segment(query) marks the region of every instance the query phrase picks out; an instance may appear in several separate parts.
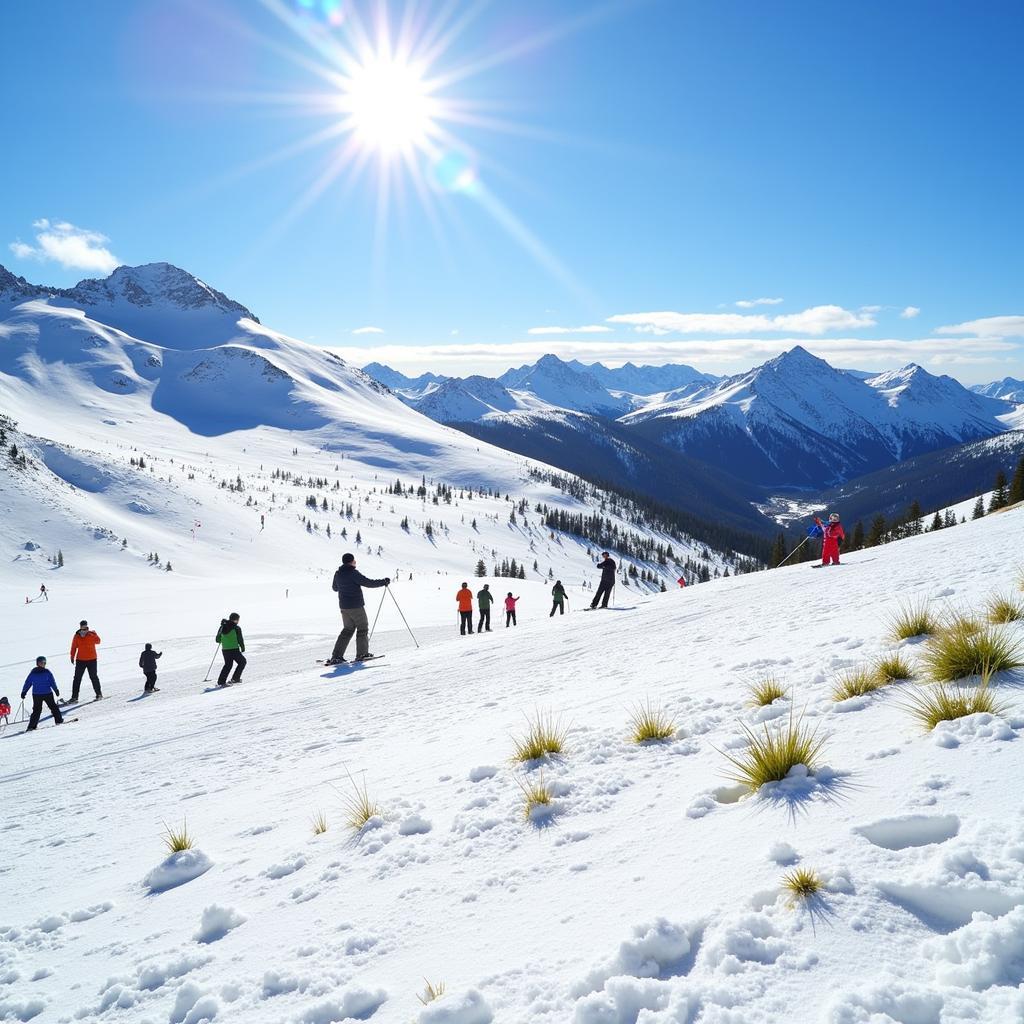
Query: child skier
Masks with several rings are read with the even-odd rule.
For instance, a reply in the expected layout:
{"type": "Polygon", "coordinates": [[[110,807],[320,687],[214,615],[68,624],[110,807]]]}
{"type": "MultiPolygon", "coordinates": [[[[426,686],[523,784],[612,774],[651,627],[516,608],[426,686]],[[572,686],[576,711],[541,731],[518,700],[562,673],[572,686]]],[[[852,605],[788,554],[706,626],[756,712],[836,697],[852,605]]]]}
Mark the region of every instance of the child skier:
{"type": "Polygon", "coordinates": [[[139,667],[143,670],[145,678],[144,693],[158,692],[159,688],[155,686],[157,679],[157,659],[162,658],[162,652],[153,652],[151,643],[146,643],[144,649],[139,658],[139,667]]]}
{"type": "Polygon", "coordinates": [[[828,524],[824,524],[817,516],[814,521],[822,533],[822,566],[841,564],[839,556],[839,543],[845,539],[845,532],[841,524],[839,514],[834,512],[829,515],[828,524]]]}
{"type": "Polygon", "coordinates": [[[549,617],[553,617],[557,610],[560,614],[564,614],[564,603],[568,600],[566,592],[560,580],[556,580],[552,590],[553,605],[549,617]]]}
{"type": "Polygon", "coordinates": [[[518,596],[513,597],[511,590],[507,595],[504,602],[506,615],[506,629],[511,625],[517,625],[516,618],[516,604],[520,598],[518,596]]]}
{"type": "Polygon", "coordinates": [[[23,701],[31,688],[33,699],[33,709],[26,729],[33,732],[37,727],[44,703],[51,712],[56,725],[63,724],[63,717],[55,699],[55,695],[59,696],[59,691],[53,675],[46,667],[46,658],[41,656],[36,659],[36,664],[27,677],[21,693],[21,697],[23,701]]]}

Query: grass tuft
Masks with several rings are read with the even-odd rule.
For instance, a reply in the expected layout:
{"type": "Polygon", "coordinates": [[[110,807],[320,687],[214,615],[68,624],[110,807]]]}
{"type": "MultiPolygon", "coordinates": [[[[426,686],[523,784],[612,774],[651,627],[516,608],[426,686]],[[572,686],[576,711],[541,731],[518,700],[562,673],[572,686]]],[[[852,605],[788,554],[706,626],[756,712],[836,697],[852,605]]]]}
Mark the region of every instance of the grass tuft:
{"type": "Polygon", "coordinates": [[[974,614],[962,609],[956,610],[947,610],[939,620],[937,634],[944,633],[960,634],[966,637],[974,636],[982,630],[983,624],[974,614]]]}
{"type": "Polygon", "coordinates": [[[314,835],[320,835],[325,833],[328,829],[328,819],[325,811],[321,809],[314,813],[312,820],[312,830],[314,835]]]}
{"type": "Polygon", "coordinates": [[[365,779],[358,783],[349,772],[350,791],[346,794],[342,794],[346,825],[354,832],[360,832],[373,817],[383,817],[384,812],[381,806],[370,797],[365,779]]]}
{"type": "Polygon", "coordinates": [[[674,717],[662,708],[653,706],[648,700],[645,704],[639,704],[630,711],[631,738],[633,742],[638,744],[650,741],[663,741],[675,737],[677,726],[674,717]]]}
{"type": "Polygon", "coordinates": [[[425,989],[423,993],[416,995],[422,1005],[427,1005],[441,997],[446,992],[446,984],[442,981],[433,983],[424,977],[425,989]]]}
{"type": "Polygon", "coordinates": [[[817,872],[810,868],[798,867],[784,875],[782,883],[783,887],[791,896],[791,901],[794,905],[798,900],[806,900],[821,891],[824,885],[823,880],[817,872]]]}
{"type": "Polygon", "coordinates": [[[164,829],[163,840],[168,850],[172,854],[192,849],[194,845],[194,838],[188,830],[187,821],[183,820],[181,826],[177,828],[170,827],[164,822],[164,829]]]}
{"type": "Polygon", "coordinates": [[[805,725],[802,718],[794,718],[792,710],[788,722],[785,726],[770,728],[766,722],[761,732],[756,732],[741,722],[741,727],[748,739],[748,747],[737,753],[722,752],[734,768],[728,777],[754,792],[766,783],[783,780],[794,766],[802,764],[813,773],[824,743],[815,730],[805,725]]]}
{"type": "Polygon", "coordinates": [[[884,687],[887,682],[877,672],[865,667],[847,669],[837,677],[832,690],[832,699],[837,702],[868,694],[884,687]]]}
{"type": "Polygon", "coordinates": [[[517,783],[523,793],[523,805],[524,817],[528,820],[532,820],[533,812],[539,808],[550,808],[554,798],[553,788],[545,780],[541,773],[536,779],[527,779],[525,782],[517,778],[517,783]]]}
{"type": "Polygon", "coordinates": [[[533,718],[527,720],[527,731],[520,739],[513,738],[514,747],[513,760],[519,762],[527,762],[541,759],[553,755],[563,755],[566,751],[566,738],[567,730],[553,714],[545,714],[538,711],[533,718]]]}
{"type": "Polygon", "coordinates": [[[987,677],[995,673],[1023,666],[1021,642],[1013,639],[994,627],[990,626],[973,633],[967,628],[947,629],[936,635],[927,645],[922,656],[924,666],[930,678],[937,682],[949,682],[974,676],[987,677]]]}
{"type": "Polygon", "coordinates": [[[993,624],[1006,624],[1024,619],[1024,604],[1010,595],[992,595],[986,603],[987,617],[989,622],[993,624]]]}
{"type": "Polygon", "coordinates": [[[897,651],[877,658],[873,666],[874,673],[886,685],[896,682],[909,680],[913,678],[914,672],[909,663],[902,653],[897,651]]]}
{"type": "Polygon", "coordinates": [[[925,598],[901,603],[897,611],[889,617],[889,636],[894,642],[933,634],[937,627],[936,621],[931,611],[930,602],[925,598]]]}
{"type": "Polygon", "coordinates": [[[773,677],[769,676],[755,682],[748,687],[750,698],[750,706],[759,707],[771,705],[777,699],[787,697],[787,690],[773,677]]]}
{"type": "Polygon", "coordinates": [[[909,696],[907,710],[929,731],[942,721],[950,721],[976,713],[1002,714],[1006,710],[1005,705],[994,696],[987,685],[971,688],[952,686],[942,683],[936,686],[924,688],[909,696]]]}

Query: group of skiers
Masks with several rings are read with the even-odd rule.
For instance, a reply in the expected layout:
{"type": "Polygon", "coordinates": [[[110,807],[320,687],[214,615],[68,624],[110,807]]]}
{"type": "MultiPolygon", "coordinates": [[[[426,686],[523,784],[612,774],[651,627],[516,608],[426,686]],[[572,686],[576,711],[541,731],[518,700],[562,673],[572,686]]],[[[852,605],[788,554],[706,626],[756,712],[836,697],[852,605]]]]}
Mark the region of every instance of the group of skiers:
{"type": "MultiPolygon", "coordinates": [[[[464,581],[456,595],[460,635],[470,635],[474,633],[473,625],[474,595],[464,581]]],[[[484,584],[481,590],[477,592],[476,597],[479,618],[476,633],[491,632],[491,607],[495,599],[488,584],[484,584]]],[[[505,619],[506,628],[517,625],[516,606],[520,598],[509,591],[504,599],[505,619]]],[[[561,587],[560,581],[555,587],[561,587]]]]}

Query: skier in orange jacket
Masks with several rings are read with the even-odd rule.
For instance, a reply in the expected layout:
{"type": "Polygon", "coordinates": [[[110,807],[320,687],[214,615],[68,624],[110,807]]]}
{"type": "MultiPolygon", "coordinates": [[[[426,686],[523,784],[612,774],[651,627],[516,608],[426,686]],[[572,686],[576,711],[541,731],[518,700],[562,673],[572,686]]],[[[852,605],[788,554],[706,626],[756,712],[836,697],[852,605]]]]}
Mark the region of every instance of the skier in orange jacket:
{"type": "Polygon", "coordinates": [[[97,669],[97,647],[101,642],[99,635],[90,629],[86,620],[81,620],[79,628],[73,636],[70,649],[70,660],[75,666],[70,704],[78,703],[81,682],[87,670],[88,672],[96,700],[102,699],[101,686],[97,669]]]}
{"type": "Polygon", "coordinates": [[[474,597],[466,582],[462,582],[462,587],[456,594],[460,623],[460,635],[473,634],[473,605],[474,597]]]}

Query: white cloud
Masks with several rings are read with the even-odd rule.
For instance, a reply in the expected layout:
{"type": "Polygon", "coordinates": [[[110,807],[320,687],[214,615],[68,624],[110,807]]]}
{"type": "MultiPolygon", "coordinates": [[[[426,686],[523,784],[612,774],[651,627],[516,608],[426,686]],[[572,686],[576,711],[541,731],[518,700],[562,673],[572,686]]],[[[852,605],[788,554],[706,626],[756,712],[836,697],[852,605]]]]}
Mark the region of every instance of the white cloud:
{"type": "Polygon", "coordinates": [[[354,335],[379,334],[385,333],[383,328],[375,326],[365,326],[350,331],[354,335]]]}
{"type": "Polygon", "coordinates": [[[763,298],[739,300],[735,302],[736,306],[742,308],[751,308],[759,306],[772,306],[781,304],[784,300],[780,297],[761,297],[763,298]]]}
{"type": "Polygon", "coordinates": [[[66,221],[51,222],[47,219],[39,219],[32,224],[36,232],[36,245],[30,245],[19,240],[10,243],[9,248],[18,259],[30,259],[42,262],[56,262],[66,269],[109,273],[121,263],[104,244],[110,239],[98,232],[80,228],[66,221]]]}
{"type": "Polygon", "coordinates": [[[882,307],[883,306],[875,304],[877,305],[867,305],[859,307],[859,312],[866,313],[877,313],[881,311],[882,307]]]}
{"type": "Polygon", "coordinates": [[[906,306],[899,315],[904,319],[912,319],[916,317],[920,314],[921,310],[919,307],[911,306],[906,306]]]}
{"type": "Polygon", "coordinates": [[[575,327],[550,326],[544,327],[535,327],[529,328],[527,333],[531,335],[553,335],[576,334],[610,333],[613,329],[603,325],[586,325],[575,327]]]}
{"type": "Polygon", "coordinates": [[[769,316],[762,314],[657,312],[620,314],[608,318],[608,322],[629,324],[639,331],[649,333],[681,333],[740,334],[768,332],[793,332],[801,334],[818,335],[835,330],[875,326],[876,321],[870,313],[850,311],[835,305],[819,305],[798,313],[769,316]]]}
{"type": "Polygon", "coordinates": [[[1006,315],[978,319],[954,325],[949,325],[938,328],[936,333],[943,334],[971,334],[989,338],[1014,337],[1024,337],[1024,315],[1006,315]]]}

